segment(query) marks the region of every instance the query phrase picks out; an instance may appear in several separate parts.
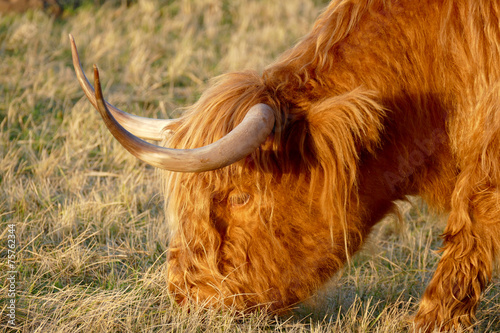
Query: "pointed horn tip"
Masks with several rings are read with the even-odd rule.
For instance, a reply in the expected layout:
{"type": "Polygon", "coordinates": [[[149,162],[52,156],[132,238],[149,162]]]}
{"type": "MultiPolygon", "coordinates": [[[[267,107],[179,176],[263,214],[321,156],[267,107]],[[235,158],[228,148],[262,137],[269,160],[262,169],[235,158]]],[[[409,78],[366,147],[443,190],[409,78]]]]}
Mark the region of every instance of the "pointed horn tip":
{"type": "Polygon", "coordinates": [[[67,36],[69,36],[69,38],[72,49],[76,50],[76,43],[74,38],[72,34],[71,33],[67,36]]]}
{"type": "Polygon", "coordinates": [[[96,64],[93,65],[94,75],[95,95],[96,99],[102,99],[102,91],[100,81],[99,72],[98,68],[96,64]]]}
{"type": "Polygon", "coordinates": [[[100,82],[99,71],[97,64],[93,64],[94,77],[94,81],[95,79],[96,83],[99,83],[100,82]]]}
{"type": "Polygon", "coordinates": [[[74,59],[75,55],[78,59],[78,53],[75,40],[72,34],[69,34],[69,38],[70,42],[71,50],[73,58],[74,59]]]}

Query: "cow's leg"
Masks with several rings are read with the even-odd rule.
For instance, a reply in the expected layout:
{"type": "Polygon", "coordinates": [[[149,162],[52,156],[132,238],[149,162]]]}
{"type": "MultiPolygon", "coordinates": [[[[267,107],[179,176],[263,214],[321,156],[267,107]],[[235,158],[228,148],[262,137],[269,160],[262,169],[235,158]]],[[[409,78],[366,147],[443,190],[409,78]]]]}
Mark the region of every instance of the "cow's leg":
{"type": "Polygon", "coordinates": [[[500,187],[487,182],[480,185],[471,185],[469,175],[463,173],[459,178],[453,199],[452,209],[444,235],[444,244],[442,258],[434,275],[421,301],[419,310],[415,318],[415,325],[418,332],[429,332],[435,329],[445,330],[469,327],[475,317],[475,312],[483,290],[489,282],[491,278],[495,257],[500,254],[500,187]]]}

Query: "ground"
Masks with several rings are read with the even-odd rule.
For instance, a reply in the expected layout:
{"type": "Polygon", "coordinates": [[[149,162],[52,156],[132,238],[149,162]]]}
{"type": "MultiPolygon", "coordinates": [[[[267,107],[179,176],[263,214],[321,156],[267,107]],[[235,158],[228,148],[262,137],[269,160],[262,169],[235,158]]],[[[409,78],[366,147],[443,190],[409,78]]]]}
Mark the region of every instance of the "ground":
{"type": "MultiPolygon", "coordinates": [[[[408,323],[439,259],[440,236],[446,217],[432,215],[417,197],[401,205],[401,220],[390,216],[378,226],[364,250],[325,288],[291,314],[276,318],[259,313],[244,317],[234,313],[178,308],[167,294],[164,276],[168,232],[165,222],[159,179],[154,169],[143,164],[127,153],[108,133],[97,113],[83,97],[72,68],[68,36],[72,32],[77,42],[84,67],[89,74],[93,62],[100,66],[105,95],[110,102],[135,114],[152,117],[175,117],[181,113],[180,107],[193,103],[206,87],[210,78],[231,70],[250,69],[261,70],[308,31],[325,2],[317,0],[257,1],[232,0],[188,0],[184,1],[161,1],[113,2],[100,6],[85,1],[81,7],[66,8],[57,18],[42,10],[0,16],[0,285],[2,289],[0,331],[15,329],[20,332],[151,332],[190,331],[365,332],[405,332],[411,327],[408,323]]],[[[500,282],[498,277],[486,292],[478,313],[478,332],[500,332],[500,282]]]]}

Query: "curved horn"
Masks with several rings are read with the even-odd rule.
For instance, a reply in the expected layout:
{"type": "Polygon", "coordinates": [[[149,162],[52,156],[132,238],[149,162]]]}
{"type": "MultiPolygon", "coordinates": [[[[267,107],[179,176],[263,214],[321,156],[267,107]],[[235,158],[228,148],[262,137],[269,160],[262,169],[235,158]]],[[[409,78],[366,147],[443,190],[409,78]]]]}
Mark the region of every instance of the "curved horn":
{"type": "MultiPolygon", "coordinates": [[[[128,131],[139,137],[144,139],[159,140],[163,140],[162,132],[166,126],[176,121],[177,120],[165,119],[155,119],[136,116],[123,111],[110,104],[105,102],[116,120],[128,131]]],[[[74,39],[70,33],[69,38],[70,38],[73,64],[78,80],[85,94],[93,106],[97,109],[97,106],[94,89],[89,82],[83,71],[74,39]]]]}
{"type": "Polygon", "coordinates": [[[213,170],[232,164],[252,153],[265,141],[273,129],[275,119],[273,111],[267,104],[258,104],[252,107],[239,125],[224,137],[212,144],[197,149],[170,149],[151,144],[133,135],[125,129],[114,119],[103,98],[97,66],[94,65],[94,84],[96,88],[96,101],[97,107],[106,125],[115,138],[131,153],[144,162],[156,167],[172,171],[185,172],[199,172],[213,170]]]}

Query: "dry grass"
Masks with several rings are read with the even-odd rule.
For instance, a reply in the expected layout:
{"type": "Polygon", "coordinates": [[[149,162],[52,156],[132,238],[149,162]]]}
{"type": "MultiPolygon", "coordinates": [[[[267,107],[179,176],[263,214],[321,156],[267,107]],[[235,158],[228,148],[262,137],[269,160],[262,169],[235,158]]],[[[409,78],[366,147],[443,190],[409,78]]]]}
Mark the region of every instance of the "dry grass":
{"type": "MultiPolygon", "coordinates": [[[[22,332],[181,332],[204,331],[254,332],[258,331],[297,332],[403,332],[409,329],[408,321],[439,257],[437,253],[442,222],[428,214],[423,204],[403,205],[404,224],[388,219],[380,224],[366,250],[323,291],[301,306],[290,316],[272,318],[258,313],[244,318],[236,314],[177,308],[166,292],[163,277],[167,240],[158,179],[153,169],[137,161],[113,140],[88,102],[83,99],[71,66],[68,33],[75,35],[85,68],[90,69],[93,62],[100,65],[106,95],[109,101],[136,114],[157,117],[171,117],[177,114],[176,108],[194,102],[211,77],[231,70],[247,68],[261,69],[308,30],[323,4],[315,0],[257,1],[190,0],[157,2],[144,0],[127,8],[122,6],[82,7],[58,21],[40,12],[0,17],[0,280],[2,284],[0,331],[7,331],[9,293],[7,253],[9,224],[15,224],[16,309],[16,330],[22,332]]],[[[488,290],[478,314],[478,332],[500,332],[500,285],[497,280],[488,290]]]]}

